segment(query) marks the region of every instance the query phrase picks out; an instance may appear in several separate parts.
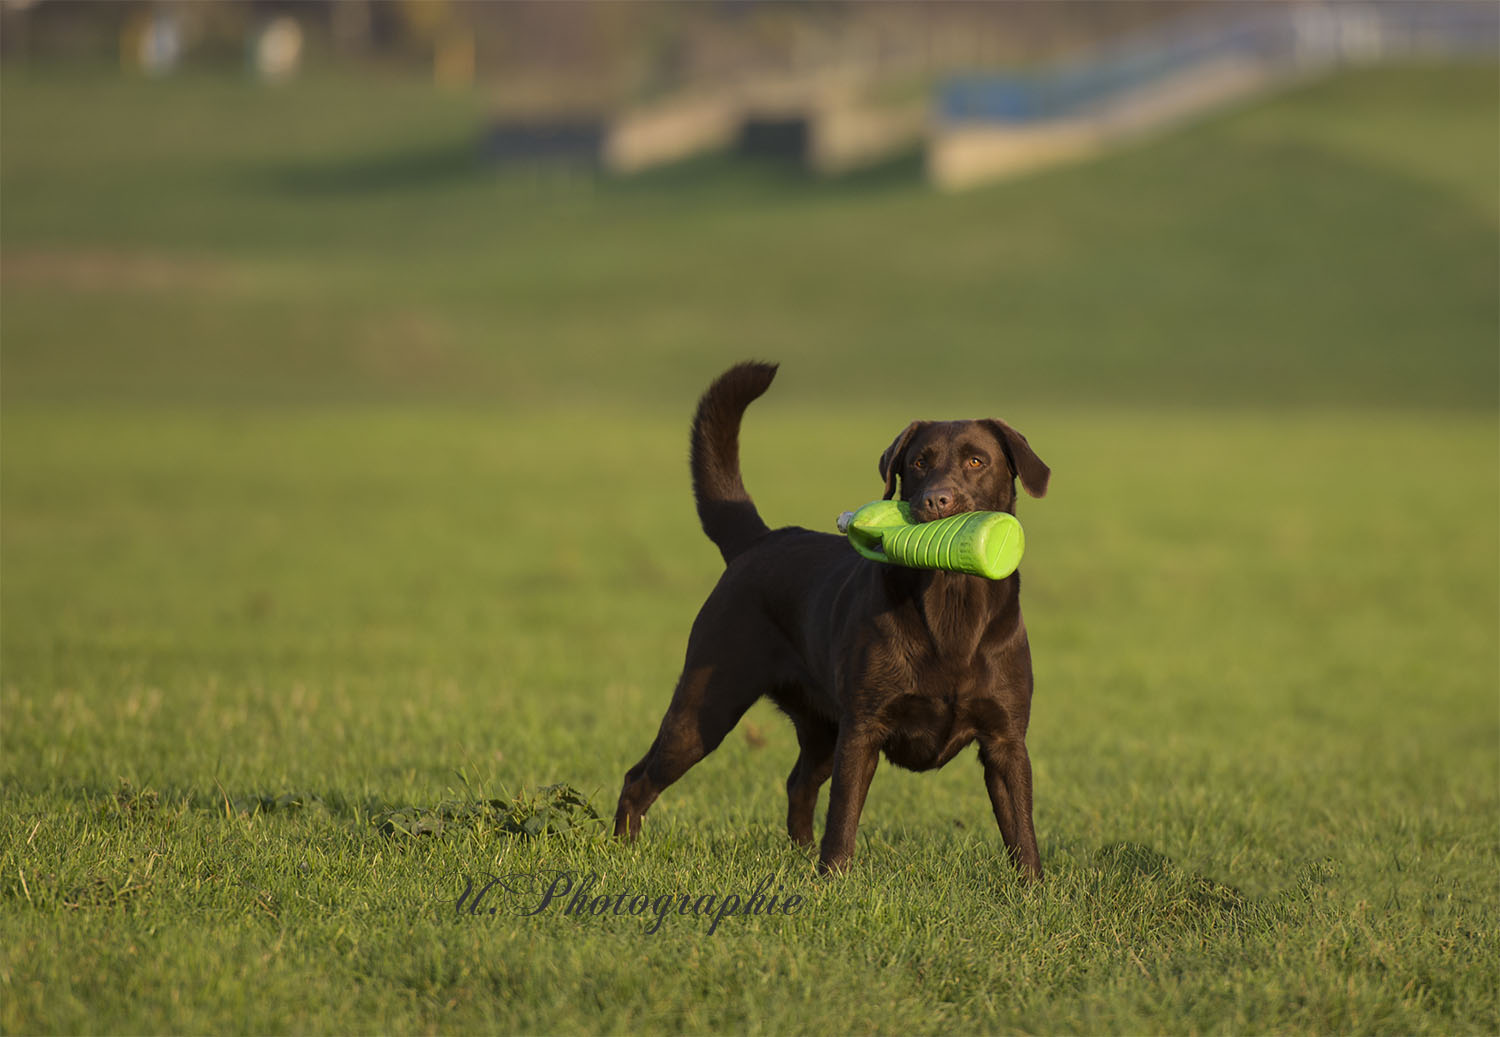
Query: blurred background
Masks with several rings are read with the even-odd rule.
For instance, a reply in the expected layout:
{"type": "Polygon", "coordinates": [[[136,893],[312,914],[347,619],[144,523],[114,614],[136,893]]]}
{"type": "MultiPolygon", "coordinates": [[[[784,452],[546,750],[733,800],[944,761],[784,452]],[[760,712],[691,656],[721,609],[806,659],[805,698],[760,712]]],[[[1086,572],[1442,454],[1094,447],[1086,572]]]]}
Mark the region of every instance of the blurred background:
{"type": "Polygon", "coordinates": [[[4,400],[176,400],[198,403],[379,400],[497,401],[649,397],[678,407],[725,361],[753,355],[792,360],[808,391],[908,396],[915,386],[967,407],[994,401],[1495,403],[1491,281],[1496,183],[1492,126],[1498,9],[1492,3],[751,3],[156,2],[6,0],[3,12],[4,400]],[[1418,205],[1456,209],[1428,258],[1391,193],[1400,182],[1426,188],[1418,205]],[[1414,340],[1429,317],[1451,345],[1435,352],[1414,340]],[[1313,100],[1291,108],[1256,107],[1301,91],[1313,100]]]}

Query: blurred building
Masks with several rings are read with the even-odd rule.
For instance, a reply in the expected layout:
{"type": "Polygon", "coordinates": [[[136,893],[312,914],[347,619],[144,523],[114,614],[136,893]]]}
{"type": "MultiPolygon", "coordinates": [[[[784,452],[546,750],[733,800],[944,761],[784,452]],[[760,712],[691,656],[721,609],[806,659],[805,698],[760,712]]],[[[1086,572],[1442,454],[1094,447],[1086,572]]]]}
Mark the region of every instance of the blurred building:
{"type": "Polygon", "coordinates": [[[0,51],[8,64],[68,60],[118,60],[126,75],[164,76],[189,66],[247,71],[268,84],[292,82],[304,71],[344,68],[428,77],[440,88],[483,91],[491,102],[492,122],[481,134],[484,152],[496,163],[562,163],[627,173],[713,149],[779,156],[830,175],[921,149],[934,184],[954,188],[1077,156],[1343,63],[1412,56],[1494,55],[1500,40],[1500,5],[1491,0],[1385,0],[1381,2],[1085,0],[993,3],[722,0],[706,3],[389,0],[0,0],[0,51]]]}

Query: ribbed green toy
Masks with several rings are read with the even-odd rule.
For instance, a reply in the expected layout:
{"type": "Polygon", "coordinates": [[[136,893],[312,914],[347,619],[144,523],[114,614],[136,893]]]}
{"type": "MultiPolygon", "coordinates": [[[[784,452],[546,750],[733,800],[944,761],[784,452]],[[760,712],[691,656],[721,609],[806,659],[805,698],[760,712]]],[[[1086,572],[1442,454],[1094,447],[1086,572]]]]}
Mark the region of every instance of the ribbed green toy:
{"type": "Polygon", "coordinates": [[[874,561],[911,567],[968,573],[996,580],[1009,576],[1018,566],[1024,551],[1024,534],[1016,517],[1005,512],[968,512],[924,523],[915,522],[906,502],[879,500],[840,516],[836,525],[860,554],[874,561]]]}

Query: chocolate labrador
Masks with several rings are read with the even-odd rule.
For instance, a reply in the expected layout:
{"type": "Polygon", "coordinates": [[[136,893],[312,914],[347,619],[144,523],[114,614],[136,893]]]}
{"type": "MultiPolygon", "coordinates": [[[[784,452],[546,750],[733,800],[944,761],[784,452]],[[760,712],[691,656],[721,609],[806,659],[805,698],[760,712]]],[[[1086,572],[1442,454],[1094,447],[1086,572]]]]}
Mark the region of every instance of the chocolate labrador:
{"type": "MultiPolygon", "coordinates": [[[[822,783],[833,778],[819,870],[842,872],[853,858],[858,821],[881,752],[897,766],[919,771],[941,767],[976,739],[994,814],[1011,859],[1026,881],[1042,877],[1032,818],[1032,774],[1025,742],[1033,684],[1029,645],[1020,610],[1018,574],[996,582],[972,575],[898,567],[864,559],[840,536],[791,527],[771,531],[762,520],[741,479],[738,442],[742,413],[771,385],[777,366],[746,362],[727,371],[708,388],[692,425],[691,470],[700,521],[725,558],[726,570],[696,618],[689,637],[685,665],[654,743],[625,777],[615,819],[615,835],[636,838],[644,815],[659,794],[717,746],[752,704],[766,694],[794,723],[801,752],[787,782],[789,835],[798,845],[812,845],[814,810],[822,783]]],[[[1017,478],[1031,496],[1043,496],[1051,473],[1021,434],[1001,421],[988,420],[910,423],[879,459],[887,499],[899,492],[920,522],[974,510],[1015,511],[1017,478]]]]}

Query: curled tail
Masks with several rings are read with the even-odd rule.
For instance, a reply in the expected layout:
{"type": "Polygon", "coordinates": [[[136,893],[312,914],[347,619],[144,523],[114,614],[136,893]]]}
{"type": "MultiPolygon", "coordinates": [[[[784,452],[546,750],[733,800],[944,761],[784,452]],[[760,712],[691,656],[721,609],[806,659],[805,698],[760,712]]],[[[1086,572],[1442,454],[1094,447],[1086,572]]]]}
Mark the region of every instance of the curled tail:
{"type": "Polygon", "coordinates": [[[769,387],[778,369],[775,364],[743,363],[728,370],[712,383],[701,399],[692,426],[691,449],[691,472],[698,513],[706,535],[719,547],[726,564],[769,531],[743,484],[739,460],[739,430],[744,410],[769,387]]]}

